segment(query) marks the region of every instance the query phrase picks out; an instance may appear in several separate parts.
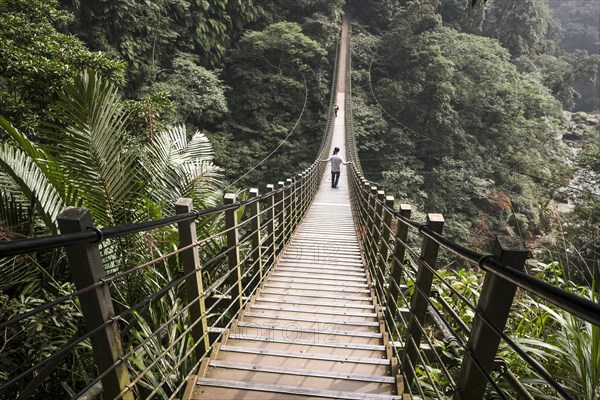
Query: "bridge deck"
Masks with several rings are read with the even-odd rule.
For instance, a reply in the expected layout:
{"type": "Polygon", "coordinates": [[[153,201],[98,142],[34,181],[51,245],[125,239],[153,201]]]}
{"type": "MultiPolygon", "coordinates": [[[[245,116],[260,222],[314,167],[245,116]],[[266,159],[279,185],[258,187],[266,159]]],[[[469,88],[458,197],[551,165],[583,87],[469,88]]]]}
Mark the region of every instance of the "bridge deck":
{"type": "MultiPolygon", "coordinates": [[[[324,398],[347,399],[400,399],[403,388],[397,386],[397,367],[393,363],[380,313],[370,286],[370,279],[363,265],[351,210],[346,172],[342,171],[338,190],[331,188],[330,172],[326,171],[317,194],[306,215],[259,290],[234,322],[232,328],[214,350],[210,358],[203,361],[195,383],[188,388],[185,399],[289,399],[324,398]]],[[[344,111],[347,20],[343,22],[337,101],[339,108],[332,136],[332,147],[340,147],[344,158],[345,140],[344,111]]]]}
{"type": "Polygon", "coordinates": [[[326,177],[306,216],[259,291],[252,299],[210,359],[204,362],[192,394],[191,399],[275,399],[288,398],[391,399],[400,397],[391,395],[396,391],[396,380],[380,325],[378,309],[373,300],[369,279],[362,262],[344,179],[339,189],[332,189],[326,177]]]}

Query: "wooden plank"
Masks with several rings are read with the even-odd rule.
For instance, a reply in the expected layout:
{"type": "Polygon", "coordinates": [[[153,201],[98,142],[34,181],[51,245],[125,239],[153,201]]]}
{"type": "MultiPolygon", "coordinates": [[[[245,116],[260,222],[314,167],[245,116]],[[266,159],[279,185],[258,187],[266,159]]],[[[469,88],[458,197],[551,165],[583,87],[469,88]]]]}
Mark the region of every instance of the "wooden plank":
{"type": "MultiPolygon", "coordinates": [[[[340,263],[340,262],[330,265],[325,266],[321,264],[316,263],[307,261],[291,260],[281,260],[278,262],[278,266],[283,266],[299,268],[319,268],[325,271],[343,271],[348,270],[349,272],[360,273],[364,273],[365,269],[361,263],[346,263],[348,262],[340,263]]],[[[276,268],[272,270],[276,270],[276,268]]]]}
{"type": "Polygon", "coordinates": [[[367,284],[366,275],[360,272],[351,272],[353,271],[345,272],[341,269],[333,270],[329,270],[328,268],[310,267],[301,268],[293,267],[292,271],[289,267],[281,266],[274,270],[270,276],[271,278],[278,277],[285,277],[293,279],[318,279],[322,281],[345,282],[350,282],[354,284],[360,283],[367,284]]]}
{"type": "MultiPolygon", "coordinates": [[[[351,336],[373,338],[381,339],[383,334],[376,332],[350,331],[345,331],[337,330],[328,332],[324,332],[317,327],[316,329],[303,329],[301,330],[293,329],[288,326],[275,326],[271,327],[268,327],[269,330],[276,331],[299,332],[308,333],[313,333],[325,335],[330,336],[351,336]]],[[[246,328],[256,329],[261,327],[251,322],[240,321],[238,324],[239,327],[246,328]]]]}
{"type": "Polygon", "coordinates": [[[379,327],[379,322],[363,321],[355,321],[339,319],[328,319],[308,318],[300,317],[296,315],[276,315],[263,313],[253,312],[247,312],[243,314],[247,317],[262,318],[280,320],[288,320],[298,322],[305,322],[330,325],[335,325],[373,327],[379,327]]]}
{"type": "Polygon", "coordinates": [[[379,394],[363,393],[347,392],[331,390],[304,388],[288,386],[263,384],[235,381],[220,380],[203,378],[198,380],[197,383],[200,386],[214,386],[241,389],[249,391],[261,391],[319,397],[336,399],[377,400],[402,400],[400,396],[379,394]]]}
{"type": "Polygon", "coordinates": [[[331,271],[325,270],[318,268],[309,268],[307,267],[303,268],[287,267],[283,265],[279,265],[277,269],[273,271],[273,276],[284,276],[284,274],[292,274],[297,273],[304,274],[308,276],[313,275],[319,276],[346,277],[353,280],[362,280],[366,281],[366,276],[363,272],[357,273],[348,271],[340,270],[335,270],[331,271]]]}
{"type": "Polygon", "coordinates": [[[329,361],[348,363],[367,364],[383,365],[387,366],[390,365],[390,360],[383,358],[371,358],[363,357],[341,356],[302,352],[281,351],[264,349],[256,349],[237,346],[223,345],[222,344],[220,352],[226,352],[224,351],[250,354],[274,356],[288,358],[296,358],[329,361]]]}
{"type": "Polygon", "coordinates": [[[358,283],[351,281],[347,281],[340,279],[336,280],[332,280],[317,278],[300,278],[284,277],[280,277],[273,275],[269,280],[269,282],[281,282],[293,284],[295,283],[334,287],[337,286],[353,288],[367,288],[368,286],[365,279],[365,283],[358,283]],[[318,282],[314,282],[315,279],[318,282]]]}
{"type": "Polygon", "coordinates": [[[252,309],[256,309],[278,311],[300,313],[326,314],[331,314],[335,315],[356,317],[371,318],[376,318],[378,314],[374,313],[365,313],[349,311],[331,310],[317,310],[313,308],[309,309],[293,307],[272,306],[268,305],[253,304],[251,307],[252,309]]]}
{"type": "Polygon", "coordinates": [[[290,341],[289,339],[276,339],[270,336],[252,336],[243,334],[233,333],[229,335],[231,340],[243,340],[267,342],[280,343],[291,343],[300,345],[311,346],[331,347],[355,350],[385,351],[385,345],[378,345],[358,343],[328,342],[321,341],[297,340],[290,341]]]}
{"type": "Polygon", "coordinates": [[[287,304],[302,305],[307,305],[327,307],[349,308],[362,309],[374,309],[374,305],[365,305],[344,303],[334,302],[325,302],[321,301],[319,302],[315,302],[299,300],[293,300],[273,298],[261,297],[257,297],[256,300],[258,302],[270,302],[287,304]]]}
{"type": "MultiPolygon", "coordinates": [[[[377,400],[402,400],[401,396],[379,394],[365,393],[345,392],[334,390],[303,388],[292,386],[257,384],[246,382],[231,381],[216,379],[205,379],[198,380],[198,386],[213,386],[236,389],[240,389],[244,391],[273,392],[271,393],[283,394],[307,396],[336,399],[377,400]]],[[[273,397],[277,399],[282,397],[273,397]]]]}
{"type": "Polygon", "coordinates": [[[343,287],[326,287],[308,286],[300,283],[296,284],[295,283],[285,284],[271,284],[268,282],[262,287],[269,288],[273,288],[293,290],[300,290],[310,291],[329,292],[350,293],[359,294],[357,293],[371,294],[371,290],[365,289],[351,288],[347,290],[344,290],[343,287]]]}
{"type": "Polygon", "coordinates": [[[230,363],[222,361],[213,361],[209,365],[213,367],[237,369],[264,372],[268,372],[282,374],[286,374],[302,376],[309,376],[353,380],[369,382],[392,383],[392,384],[396,382],[395,378],[391,376],[370,375],[346,373],[339,373],[330,371],[312,370],[297,368],[291,368],[261,365],[257,364],[241,363],[230,363]]]}
{"type": "Polygon", "coordinates": [[[367,296],[362,297],[356,296],[349,296],[345,295],[343,296],[339,295],[315,294],[292,294],[279,292],[267,289],[261,290],[261,294],[266,294],[287,296],[300,297],[314,298],[333,299],[352,301],[367,301],[372,302],[371,297],[367,296]]]}
{"type": "Polygon", "coordinates": [[[186,383],[186,387],[183,395],[181,399],[182,400],[189,400],[193,399],[192,394],[198,378],[197,375],[193,375],[188,378],[188,379],[186,383]]]}

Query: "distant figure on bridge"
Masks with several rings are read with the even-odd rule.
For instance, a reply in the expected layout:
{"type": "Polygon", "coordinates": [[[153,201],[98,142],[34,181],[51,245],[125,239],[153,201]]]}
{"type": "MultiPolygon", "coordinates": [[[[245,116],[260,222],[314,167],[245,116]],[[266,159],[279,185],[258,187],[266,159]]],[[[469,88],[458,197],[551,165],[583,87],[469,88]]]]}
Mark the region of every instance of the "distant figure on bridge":
{"type": "Polygon", "coordinates": [[[338,184],[341,170],[341,165],[345,165],[353,163],[351,161],[345,162],[342,157],[338,155],[339,151],[339,147],[335,147],[332,155],[327,159],[323,160],[319,160],[319,162],[326,162],[331,161],[331,188],[338,188],[338,184]]]}
{"type": "Polygon", "coordinates": [[[338,109],[339,111],[339,107],[336,103],[335,109],[334,107],[335,117],[337,117],[338,109]]]}

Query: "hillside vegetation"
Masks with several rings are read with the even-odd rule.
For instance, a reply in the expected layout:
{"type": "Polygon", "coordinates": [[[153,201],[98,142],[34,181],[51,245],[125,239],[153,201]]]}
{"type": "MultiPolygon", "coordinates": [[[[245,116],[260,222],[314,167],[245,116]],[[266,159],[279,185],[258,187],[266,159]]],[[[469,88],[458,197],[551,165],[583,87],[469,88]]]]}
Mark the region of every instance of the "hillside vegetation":
{"type": "MultiPolygon", "coordinates": [[[[443,213],[447,223],[444,234],[479,251],[487,251],[494,234],[520,235],[543,263],[530,270],[562,287],[595,299],[600,262],[600,131],[598,120],[598,5],[591,1],[519,0],[464,1],[460,0],[317,0],[0,0],[0,233],[4,241],[58,233],[56,217],[67,205],[91,208],[97,227],[109,227],[171,216],[178,196],[192,197],[197,209],[220,205],[225,191],[241,192],[251,186],[264,191],[266,185],[298,173],[313,162],[325,129],[342,12],[350,13],[352,20],[352,78],[353,124],[365,176],[401,202],[412,204],[417,220],[427,212],[443,213]]],[[[537,300],[526,297],[516,306],[523,319],[512,321],[511,331],[523,337],[541,340],[533,350],[556,362],[554,373],[562,375],[577,399],[596,399],[600,377],[600,357],[589,348],[600,349],[598,330],[550,309],[529,316],[537,300]],[[567,355],[579,350],[582,360],[543,351],[547,341],[567,355]]],[[[0,311],[3,320],[74,291],[64,254],[59,250],[0,260],[0,311]]],[[[74,302],[5,333],[0,360],[0,383],[26,370],[70,341],[83,324],[78,304],[74,302]]],[[[165,254],[178,245],[174,230],[165,229],[156,234],[160,241],[139,236],[130,241],[108,242],[103,249],[108,272],[125,271],[153,254],[165,254]]],[[[38,390],[36,399],[68,398],[88,384],[91,350],[82,344],[38,390]]],[[[119,284],[116,290],[121,307],[136,303],[177,274],[177,265],[165,263],[152,274],[119,284]]],[[[160,318],[184,307],[178,299],[158,302],[146,320],[139,315],[140,327],[160,323],[160,318]]],[[[224,250],[217,238],[203,248],[203,262],[224,250]]],[[[461,284],[477,289],[482,275],[463,270],[461,284]]],[[[222,219],[207,219],[201,228],[208,236],[223,225],[222,219]]],[[[123,341],[128,349],[136,348],[143,335],[134,329],[123,341]]],[[[536,378],[514,361],[513,366],[523,376],[536,378]]],[[[541,388],[538,398],[553,398],[541,388]]],[[[19,387],[2,398],[14,398],[19,387]]]]}

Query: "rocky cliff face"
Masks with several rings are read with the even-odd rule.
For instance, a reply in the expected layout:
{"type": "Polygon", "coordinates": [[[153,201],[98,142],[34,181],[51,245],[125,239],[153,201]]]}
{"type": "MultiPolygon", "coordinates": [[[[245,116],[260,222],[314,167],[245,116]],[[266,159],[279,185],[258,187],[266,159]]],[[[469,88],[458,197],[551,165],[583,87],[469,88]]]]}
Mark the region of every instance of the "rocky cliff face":
{"type": "Polygon", "coordinates": [[[562,136],[562,140],[570,147],[577,148],[581,148],[592,141],[594,128],[597,128],[600,118],[600,114],[590,114],[583,112],[577,112],[573,113],[565,111],[563,114],[565,121],[565,129],[562,136]]]}
{"type": "Polygon", "coordinates": [[[600,140],[600,114],[594,113],[577,112],[573,113],[565,111],[563,114],[564,120],[564,129],[562,135],[562,140],[564,144],[570,148],[573,157],[565,161],[568,166],[574,168],[574,174],[571,180],[563,190],[559,199],[556,200],[556,210],[560,213],[567,213],[572,211],[574,201],[581,193],[581,191],[589,191],[600,194],[600,188],[594,188],[585,183],[586,179],[580,179],[591,172],[578,170],[576,165],[573,161],[578,152],[591,143],[598,143],[600,140]]]}

